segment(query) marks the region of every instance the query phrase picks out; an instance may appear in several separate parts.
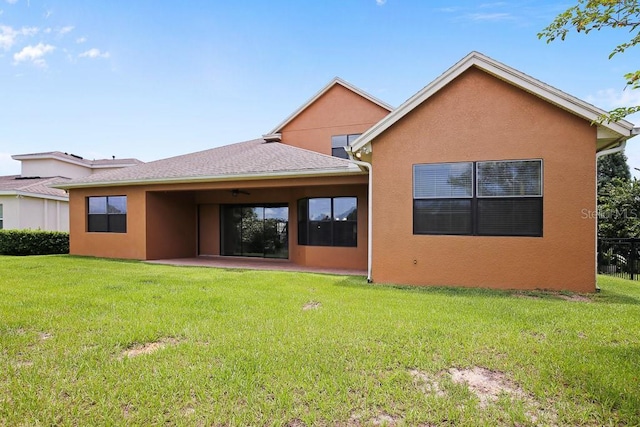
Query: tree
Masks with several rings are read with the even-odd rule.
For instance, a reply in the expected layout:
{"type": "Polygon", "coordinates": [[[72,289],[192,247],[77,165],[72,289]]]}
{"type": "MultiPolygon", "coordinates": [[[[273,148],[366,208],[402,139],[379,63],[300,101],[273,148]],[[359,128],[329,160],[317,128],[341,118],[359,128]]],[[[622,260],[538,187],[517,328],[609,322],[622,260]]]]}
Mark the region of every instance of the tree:
{"type": "MultiPolygon", "coordinates": [[[[639,0],[578,0],[578,4],[571,7],[556,17],[554,21],[537,35],[539,39],[544,38],[549,43],[559,38],[563,41],[572,28],[578,33],[582,32],[586,34],[594,30],[600,30],[604,28],[623,29],[628,29],[631,36],[630,40],[615,47],[609,55],[609,59],[640,43],[640,9],[639,0]]],[[[640,111],[640,106],[617,108],[602,116],[599,121],[614,122],[636,112],[640,111]]],[[[624,75],[628,89],[640,89],[640,69],[624,75]]]]}
{"type": "Polygon", "coordinates": [[[625,181],[630,181],[631,176],[626,157],[622,152],[615,153],[605,156],[598,159],[597,170],[597,174],[598,192],[600,193],[615,177],[625,181]]]}
{"type": "Polygon", "coordinates": [[[598,196],[598,236],[601,238],[619,238],[640,237],[640,181],[636,179],[630,180],[624,180],[617,178],[613,178],[609,183],[604,186],[601,192],[598,196]]]}

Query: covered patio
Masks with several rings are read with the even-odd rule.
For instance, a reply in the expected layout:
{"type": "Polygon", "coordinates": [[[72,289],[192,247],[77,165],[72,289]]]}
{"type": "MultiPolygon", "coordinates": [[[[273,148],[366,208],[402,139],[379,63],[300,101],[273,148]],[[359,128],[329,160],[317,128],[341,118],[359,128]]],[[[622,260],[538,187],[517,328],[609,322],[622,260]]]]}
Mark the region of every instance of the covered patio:
{"type": "Polygon", "coordinates": [[[256,270],[288,271],[326,274],[360,276],[367,276],[367,269],[348,269],[332,268],[312,267],[297,264],[286,259],[278,259],[247,257],[205,256],[198,256],[200,257],[166,259],[145,261],[149,263],[179,266],[188,266],[233,269],[256,270]]]}

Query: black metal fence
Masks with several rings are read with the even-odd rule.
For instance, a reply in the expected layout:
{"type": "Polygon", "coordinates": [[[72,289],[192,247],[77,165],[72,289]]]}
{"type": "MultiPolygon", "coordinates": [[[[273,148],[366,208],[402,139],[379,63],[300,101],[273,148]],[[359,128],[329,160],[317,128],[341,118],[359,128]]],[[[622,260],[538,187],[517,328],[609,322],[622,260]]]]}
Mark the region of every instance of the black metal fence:
{"type": "Polygon", "coordinates": [[[610,275],[633,280],[640,280],[640,238],[604,238],[598,240],[598,250],[597,263],[598,273],[610,275]]]}

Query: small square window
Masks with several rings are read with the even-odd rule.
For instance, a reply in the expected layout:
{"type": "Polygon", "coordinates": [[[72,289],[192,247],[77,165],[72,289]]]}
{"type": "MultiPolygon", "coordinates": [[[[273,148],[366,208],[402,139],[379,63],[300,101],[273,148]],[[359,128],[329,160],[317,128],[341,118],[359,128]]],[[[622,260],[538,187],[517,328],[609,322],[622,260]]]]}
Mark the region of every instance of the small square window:
{"type": "Polygon", "coordinates": [[[87,232],[103,232],[126,233],[127,211],[127,196],[98,196],[87,198],[87,232]]]}
{"type": "Polygon", "coordinates": [[[349,158],[345,148],[346,147],[358,138],[362,134],[345,134],[343,135],[336,135],[332,136],[331,144],[332,152],[332,156],[341,158],[345,159],[349,158]]]}

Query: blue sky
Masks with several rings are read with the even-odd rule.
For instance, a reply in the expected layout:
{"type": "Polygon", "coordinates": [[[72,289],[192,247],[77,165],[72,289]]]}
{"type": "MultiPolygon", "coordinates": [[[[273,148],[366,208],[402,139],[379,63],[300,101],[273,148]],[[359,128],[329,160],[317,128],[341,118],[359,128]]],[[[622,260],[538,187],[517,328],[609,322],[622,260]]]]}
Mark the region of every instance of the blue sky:
{"type": "MultiPolygon", "coordinates": [[[[236,2],[140,0],[134,1],[0,0],[0,169],[0,175],[19,173],[19,162],[11,160],[9,155],[58,150],[90,158],[133,157],[149,161],[259,137],[273,128],[337,75],[396,107],[468,53],[478,51],[604,109],[640,103],[640,91],[624,90],[623,73],[638,69],[636,49],[608,60],[610,50],[629,36],[624,30],[594,32],[589,35],[571,34],[566,41],[548,44],[536,38],[537,33],[574,2],[544,1],[497,2],[401,0],[240,0],[236,2]]],[[[627,153],[631,167],[640,167],[640,137],[630,141],[627,153]]],[[[630,119],[640,126],[640,116],[630,119]]]]}

